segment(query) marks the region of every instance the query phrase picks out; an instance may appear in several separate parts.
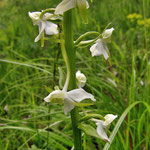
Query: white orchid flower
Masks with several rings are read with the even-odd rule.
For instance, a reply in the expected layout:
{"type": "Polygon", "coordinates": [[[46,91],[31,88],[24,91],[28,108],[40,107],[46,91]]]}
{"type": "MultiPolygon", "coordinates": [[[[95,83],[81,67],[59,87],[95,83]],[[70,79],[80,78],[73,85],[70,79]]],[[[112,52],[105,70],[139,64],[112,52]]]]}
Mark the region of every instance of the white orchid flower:
{"type": "Polygon", "coordinates": [[[86,82],[86,76],[82,73],[80,73],[82,72],[78,70],[76,73],[76,77],[78,84],[78,86],[79,88],[84,87],[84,86],[86,82]]]}
{"type": "Polygon", "coordinates": [[[102,34],[102,39],[100,38],[97,40],[95,44],[90,47],[90,49],[92,57],[97,56],[103,55],[106,61],[109,57],[109,54],[108,56],[109,51],[107,45],[106,45],[109,40],[111,36],[113,31],[114,31],[114,28],[109,29],[105,30],[102,34]]]}
{"type": "Polygon", "coordinates": [[[110,141],[105,131],[108,126],[110,125],[113,120],[117,118],[117,115],[109,114],[108,114],[104,117],[105,121],[101,120],[93,119],[94,122],[95,120],[97,127],[97,132],[100,138],[105,141],[110,142],[110,141]]]}
{"type": "Polygon", "coordinates": [[[53,35],[58,34],[57,25],[49,21],[46,21],[49,19],[54,20],[58,18],[52,16],[54,15],[50,13],[45,13],[42,18],[41,20],[40,18],[41,12],[29,12],[29,15],[32,20],[34,25],[38,25],[39,27],[39,35],[35,38],[34,42],[35,42],[39,41],[41,37],[44,33],[44,30],[46,34],[49,35],[53,35]]]}
{"type": "Polygon", "coordinates": [[[84,8],[88,9],[89,8],[89,4],[88,4],[87,0],[64,0],[59,4],[58,4],[56,8],[54,13],[57,14],[62,14],[67,11],[73,8],[78,7],[80,9],[84,8]]]}
{"type": "Polygon", "coordinates": [[[71,111],[75,106],[74,103],[77,102],[81,102],[83,100],[87,99],[91,99],[92,101],[96,101],[93,95],[89,93],[88,93],[84,90],[81,88],[80,89],[76,89],[66,92],[62,90],[63,91],[59,90],[56,90],[52,92],[46,97],[43,99],[47,102],[53,102],[51,101],[60,102],[64,103],[64,112],[66,116],[67,114],[67,113],[71,111]]]}

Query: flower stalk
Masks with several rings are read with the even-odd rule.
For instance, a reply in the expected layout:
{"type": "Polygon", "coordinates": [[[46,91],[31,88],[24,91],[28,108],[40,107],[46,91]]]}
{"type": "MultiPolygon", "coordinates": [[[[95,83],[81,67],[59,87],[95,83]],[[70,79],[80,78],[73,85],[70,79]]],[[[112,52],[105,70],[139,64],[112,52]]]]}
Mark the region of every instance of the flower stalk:
{"type": "MultiPolygon", "coordinates": [[[[69,78],[69,90],[75,89],[76,87],[75,66],[75,52],[73,38],[73,29],[72,10],[71,10],[64,12],[63,25],[64,36],[66,55],[68,56],[66,56],[68,60],[68,66],[69,76],[72,78],[69,78]]],[[[80,150],[82,149],[81,142],[81,131],[82,130],[78,129],[78,122],[79,118],[78,109],[76,106],[71,112],[71,116],[72,124],[74,139],[74,150],[80,150]]]]}

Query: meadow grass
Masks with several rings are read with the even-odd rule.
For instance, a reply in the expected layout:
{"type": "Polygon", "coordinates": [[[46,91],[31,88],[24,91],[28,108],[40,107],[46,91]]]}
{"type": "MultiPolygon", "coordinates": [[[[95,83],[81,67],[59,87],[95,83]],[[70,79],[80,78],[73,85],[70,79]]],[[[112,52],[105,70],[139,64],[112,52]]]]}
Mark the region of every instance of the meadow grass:
{"type": "MultiPolygon", "coordinates": [[[[83,143],[84,150],[97,150],[101,149],[120,150],[139,150],[143,149],[148,150],[150,147],[150,108],[149,104],[150,98],[150,64],[149,59],[150,53],[149,49],[150,37],[150,24],[149,20],[150,0],[120,0],[94,0],[90,7],[88,16],[89,22],[87,25],[83,24],[80,16],[76,15],[77,11],[74,12],[74,38],[77,39],[80,35],[90,30],[102,32],[107,25],[111,22],[110,28],[114,26],[115,30],[112,36],[112,41],[109,45],[111,60],[108,64],[103,57],[92,57],[88,47],[77,49],[77,59],[76,68],[82,71],[88,78],[87,83],[85,87],[86,91],[90,91],[97,98],[96,105],[85,108],[84,111],[98,113],[102,115],[109,113],[118,114],[118,121],[122,114],[122,117],[119,122],[115,121],[110,128],[114,135],[118,127],[119,129],[110,147],[103,141],[83,134],[83,143]],[[136,16],[141,14],[141,18],[136,16]]],[[[61,106],[56,104],[47,104],[42,100],[47,94],[53,90],[54,85],[58,85],[58,66],[66,69],[61,55],[59,45],[53,41],[46,42],[44,48],[40,48],[40,43],[33,42],[38,32],[38,28],[33,26],[28,14],[29,11],[39,11],[51,7],[55,7],[61,0],[38,0],[34,1],[26,0],[22,1],[16,0],[1,0],[0,3],[0,90],[0,150],[21,150],[28,149],[65,150],[70,149],[73,145],[72,131],[71,129],[70,116],[65,116],[61,106]]]]}

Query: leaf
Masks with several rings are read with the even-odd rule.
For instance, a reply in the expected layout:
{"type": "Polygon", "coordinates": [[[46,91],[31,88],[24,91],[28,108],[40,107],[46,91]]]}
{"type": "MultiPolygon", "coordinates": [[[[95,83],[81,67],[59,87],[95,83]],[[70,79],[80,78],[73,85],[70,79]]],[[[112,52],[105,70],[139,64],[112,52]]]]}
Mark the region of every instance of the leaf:
{"type": "Polygon", "coordinates": [[[27,63],[15,61],[12,60],[0,59],[0,62],[4,62],[13,64],[18,65],[20,65],[32,68],[42,71],[48,74],[52,75],[52,73],[46,70],[41,68],[27,63]]]}
{"type": "Polygon", "coordinates": [[[49,133],[49,137],[53,139],[54,139],[54,140],[66,145],[66,146],[70,146],[71,147],[73,143],[69,140],[63,136],[62,138],[62,135],[59,135],[52,132],[48,131],[44,129],[40,129],[36,130],[31,128],[18,126],[3,126],[1,127],[0,128],[0,133],[2,129],[3,130],[8,129],[19,130],[25,132],[34,133],[32,134],[37,133],[42,136],[46,138],[47,138],[47,134],[49,133]]]}

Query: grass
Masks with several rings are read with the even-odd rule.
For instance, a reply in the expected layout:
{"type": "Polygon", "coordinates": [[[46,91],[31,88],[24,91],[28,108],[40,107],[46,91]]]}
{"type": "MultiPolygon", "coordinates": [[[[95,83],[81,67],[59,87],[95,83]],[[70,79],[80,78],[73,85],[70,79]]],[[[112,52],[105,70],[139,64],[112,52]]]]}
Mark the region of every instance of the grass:
{"type": "MultiPolygon", "coordinates": [[[[32,25],[32,22],[28,16],[28,11],[39,11],[51,7],[55,7],[60,1],[45,0],[41,1],[39,0],[35,1],[3,0],[0,3],[0,93],[0,150],[19,150],[30,149],[65,150],[69,149],[73,146],[72,135],[70,120],[70,116],[64,116],[61,105],[51,104],[45,104],[43,99],[49,92],[53,90],[54,85],[58,85],[58,66],[65,69],[64,63],[61,56],[59,46],[53,42],[46,42],[45,47],[41,48],[39,43],[33,43],[38,31],[37,27],[32,25]],[[8,110],[4,109],[7,105],[8,110]]],[[[92,111],[104,115],[108,113],[118,114],[118,118],[119,122],[114,122],[110,129],[114,133],[113,129],[118,127],[119,123],[122,123],[113,141],[110,146],[109,150],[139,150],[144,149],[148,150],[150,146],[150,118],[149,114],[150,86],[150,65],[149,60],[150,24],[148,20],[150,17],[149,11],[150,7],[150,0],[137,1],[131,0],[124,0],[120,1],[116,0],[101,1],[95,0],[89,10],[89,23],[85,26],[78,15],[75,16],[74,39],[78,37],[82,34],[88,31],[95,30],[101,32],[111,22],[111,26],[115,28],[112,38],[112,42],[109,47],[111,58],[110,62],[112,70],[110,72],[109,66],[102,57],[96,57],[92,58],[90,53],[89,48],[81,48],[77,50],[77,60],[76,67],[82,71],[88,78],[85,89],[95,95],[97,100],[95,105],[84,109],[87,111],[92,111]],[[139,20],[132,15],[132,19],[128,19],[127,16],[134,13],[139,14],[143,17],[139,20]],[[138,103],[120,120],[119,119],[123,113],[124,116],[126,109],[131,108],[132,104],[140,102],[138,103]]],[[[83,134],[84,150],[96,150],[109,147],[102,141],[83,134]]]]}

